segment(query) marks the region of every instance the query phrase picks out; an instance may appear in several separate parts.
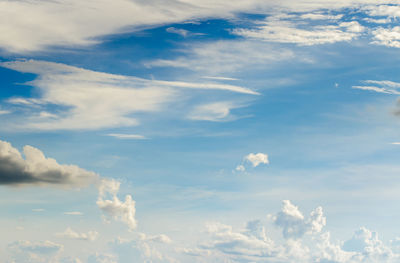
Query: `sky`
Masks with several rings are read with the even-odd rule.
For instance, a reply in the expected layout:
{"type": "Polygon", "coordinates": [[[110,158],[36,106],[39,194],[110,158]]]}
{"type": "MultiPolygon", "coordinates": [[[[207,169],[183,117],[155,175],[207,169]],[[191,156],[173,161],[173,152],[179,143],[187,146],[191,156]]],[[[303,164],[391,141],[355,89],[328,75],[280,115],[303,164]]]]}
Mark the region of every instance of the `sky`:
{"type": "Polygon", "coordinates": [[[393,0],[247,0],[146,0],[57,0],[0,0],[0,262],[13,263],[259,263],[327,263],[400,262],[399,198],[400,148],[400,3],[393,0]]]}

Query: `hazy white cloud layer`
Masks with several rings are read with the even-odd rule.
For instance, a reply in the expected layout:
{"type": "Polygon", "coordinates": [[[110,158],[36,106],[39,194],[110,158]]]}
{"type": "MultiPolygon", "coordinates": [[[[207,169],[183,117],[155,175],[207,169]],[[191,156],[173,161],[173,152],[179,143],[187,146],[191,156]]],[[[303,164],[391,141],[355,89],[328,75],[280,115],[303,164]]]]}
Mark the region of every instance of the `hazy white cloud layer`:
{"type": "Polygon", "coordinates": [[[67,187],[84,187],[97,180],[98,176],[96,173],[85,170],[74,165],[64,165],[58,164],[56,160],[51,158],[46,158],[42,151],[27,144],[23,149],[24,159],[18,149],[14,148],[10,143],[0,140],[0,184],[11,185],[57,185],[67,187]]]}
{"type": "MultiPolygon", "coordinates": [[[[38,74],[37,78],[28,84],[37,88],[40,94],[38,98],[12,97],[6,103],[30,110],[31,115],[22,120],[23,124],[19,123],[19,127],[23,127],[33,129],[50,130],[98,129],[102,128],[137,125],[140,121],[131,114],[160,112],[166,110],[166,106],[178,101],[182,104],[187,96],[181,96],[186,89],[223,91],[240,94],[257,95],[255,91],[235,85],[210,83],[194,83],[175,81],[167,81],[151,80],[127,76],[116,75],[92,71],[57,63],[31,60],[18,61],[1,63],[1,66],[18,71],[38,74]],[[51,106],[51,109],[46,109],[51,106]]],[[[114,133],[114,137],[120,138],[124,137],[114,133]]],[[[206,95],[202,99],[207,100],[206,95]]],[[[218,117],[224,113],[218,113],[218,117]]]]}

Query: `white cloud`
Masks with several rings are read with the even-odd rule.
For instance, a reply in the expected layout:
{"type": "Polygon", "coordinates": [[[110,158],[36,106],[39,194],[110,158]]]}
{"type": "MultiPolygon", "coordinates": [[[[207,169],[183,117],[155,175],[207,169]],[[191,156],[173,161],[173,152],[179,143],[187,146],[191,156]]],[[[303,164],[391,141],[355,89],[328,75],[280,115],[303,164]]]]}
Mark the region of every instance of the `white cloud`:
{"type": "Polygon", "coordinates": [[[374,40],[372,43],[391,47],[400,48],[400,26],[395,26],[397,27],[389,28],[384,28],[380,27],[372,31],[373,38],[374,40]]]}
{"type": "Polygon", "coordinates": [[[134,230],[137,226],[137,222],[135,216],[136,210],[135,206],[135,202],[130,195],[125,195],[125,200],[123,203],[117,196],[117,194],[121,183],[113,179],[102,179],[99,186],[99,196],[97,202],[98,207],[108,216],[115,220],[120,221],[127,225],[130,230],[134,230]],[[111,200],[105,198],[109,195],[111,198],[111,200]]]}
{"type": "Polygon", "coordinates": [[[50,241],[38,242],[32,242],[24,240],[20,240],[22,241],[17,241],[13,243],[12,243],[8,246],[10,249],[14,249],[19,250],[23,252],[30,252],[40,254],[51,254],[56,253],[62,250],[63,249],[63,245],[55,243],[50,241]]]}
{"type": "Polygon", "coordinates": [[[352,86],[352,88],[370,91],[374,91],[380,93],[399,95],[400,93],[399,88],[400,90],[400,83],[395,82],[386,80],[381,81],[373,80],[367,80],[362,82],[364,82],[364,83],[377,85],[375,86],[352,86]]]}
{"type": "Polygon", "coordinates": [[[283,203],[282,211],[277,214],[274,221],[276,225],[282,228],[284,238],[301,238],[304,234],[317,233],[321,232],[323,227],[326,225],[326,219],[323,214],[321,206],[317,208],[311,212],[310,216],[307,220],[303,215],[298,209],[298,207],[294,205],[288,200],[284,200],[283,203]]]}
{"type": "Polygon", "coordinates": [[[168,244],[172,243],[172,241],[167,235],[163,234],[150,236],[143,233],[140,234],[140,239],[143,241],[157,242],[161,243],[168,244]]]}
{"type": "Polygon", "coordinates": [[[69,212],[65,212],[62,214],[67,215],[79,216],[84,214],[83,213],[78,211],[71,211],[69,212]]]}
{"type": "Polygon", "coordinates": [[[245,165],[239,165],[234,169],[239,172],[244,172],[246,170],[244,166],[245,165]]]}
{"type": "MultiPolygon", "coordinates": [[[[321,9],[338,10],[344,8],[354,8],[371,4],[375,7],[377,2],[373,0],[342,0],[338,1],[328,0],[298,1],[288,0],[280,1],[264,0],[234,1],[222,0],[212,1],[208,0],[162,1],[156,0],[142,1],[114,0],[112,6],[107,0],[87,1],[72,0],[64,1],[52,1],[38,0],[33,2],[25,0],[21,1],[8,1],[2,0],[0,4],[0,48],[11,52],[22,53],[44,50],[54,46],[67,46],[71,47],[92,45],[101,41],[101,37],[106,35],[140,30],[141,28],[181,22],[194,19],[219,18],[226,18],[233,17],[235,13],[268,13],[278,10],[282,10],[298,12],[310,12],[321,9]]],[[[394,8],[388,7],[380,7],[381,13],[390,15],[397,14],[397,11],[388,10],[394,8]]],[[[396,3],[389,0],[381,0],[380,4],[396,3]]]]}
{"type": "Polygon", "coordinates": [[[135,139],[139,140],[148,139],[145,136],[137,134],[119,134],[113,133],[111,134],[106,134],[109,136],[114,137],[118,139],[135,139]]]}
{"type": "Polygon", "coordinates": [[[131,114],[140,113],[149,113],[160,112],[173,102],[180,100],[180,104],[184,103],[181,94],[188,89],[228,91],[234,93],[255,95],[259,93],[243,87],[225,84],[207,83],[193,83],[177,81],[169,81],[149,80],[140,78],[103,73],[51,62],[29,60],[0,63],[4,67],[23,72],[38,74],[37,78],[29,84],[39,89],[40,98],[13,98],[7,101],[11,104],[22,104],[21,107],[28,107],[33,114],[20,120],[20,127],[43,130],[100,129],[98,128],[138,125],[139,121],[131,114]],[[58,106],[50,115],[41,114],[48,105],[58,106]]]}
{"type": "Polygon", "coordinates": [[[90,231],[86,233],[79,233],[68,227],[64,232],[55,234],[57,237],[70,239],[81,240],[93,241],[97,239],[98,235],[98,232],[94,231],[90,231]]]}
{"type": "Polygon", "coordinates": [[[11,185],[55,185],[67,187],[84,187],[97,180],[98,176],[96,173],[85,170],[74,165],[61,165],[54,159],[50,158],[46,158],[42,151],[27,144],[23,149],[25,160],[22,156],[20,152],[9,143],[0,140],[0,184],[11,185]]]}
{"type": "Polygon", "coordinates": [[[251,163],[253,167],[256,167],[261,164],[269,164],[268,155],[263,153],[259,153],[255,154],[253,153],[251,153],[244,157],[245,161],[247,161],[251,163]]]}
{"type": "Polygon", "coordinates": [[[239,105],[235,105],[235,103],[231,102],[213,102],[215,103],[210,103],[202,105],[197,106],[189,113],[188,118],[193,120],[216,121],[220,121],[229,120],[229,117],[234,118],[235,117],[230,114],[232,109],[240,107],[239,105]]]}
{"type": "Polygon", "coordinates": [[[283,19],[279,16],[274,17],[269,17],[264,21],[257,24],[254,28],[246,29],[242,28],[233,30],[232,33],[243,37],[257,39],[269,42],[290,43],[307,46],[310,45],[326,44],[345,41],[349,41],[357,38],[364,29],[357,21],[344,22],[333,24],[328,23],[323,25],[319,25],[313,26],[309,25],[302,28],[297,27],[296,23],[288,20],[283,19]]]}
{"type": "MultiPolygon", "coordinates": [[[[242,71],[252,66],[266,66],[270,67],[275,64],[281,61],[288,61],[295,58],[294,52],[286,48],[278,47],[269,44],[251,40],[221,40],[210,42],[194,43],[189,46],[183,46],[180,50],[184,53],[175,59],[171,60],[160,59],[146,62],[144,66],[151,67],[167,67],[184,68],[197,73],[200,72],[206,75],[223,74],[231,74],[238,71],[242,71]]],[[[298,58],[299,62],[304,58],[298,58]]]]}

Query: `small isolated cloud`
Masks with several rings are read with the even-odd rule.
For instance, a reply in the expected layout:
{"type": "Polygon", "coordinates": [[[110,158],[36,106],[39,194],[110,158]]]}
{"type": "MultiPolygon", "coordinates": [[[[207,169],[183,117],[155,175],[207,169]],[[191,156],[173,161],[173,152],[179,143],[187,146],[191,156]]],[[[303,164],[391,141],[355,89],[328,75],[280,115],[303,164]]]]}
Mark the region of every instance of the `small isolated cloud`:
{"type": "Polygon", "coordinates": [[[68,212],[64,212],[63,214],[66,215],[79,216],[83,215],[83,213],[78,211],[72,211],[68,212]]]}
{"type": "Polygon", "coordinates": [[[28,145],[23,148],[24,159],[19,151],[10,144],[10,143],[0,140],[0,184],[7,185],[55,185],[67,187],[83,187],[97,180],[98,176],[96,173],[85,170],[74,165],[61,165],[54,159],[50,158],[46,158],[42,151],[38,149],[28,145]]]}
{"type": "Polygon", "coordinates": [[[0,115],[3,115],[11,113],[10,111],[6,110],[0,110],[0,115]]]}
{"type": "Polygon", "coordinates": [[[252,164],[253,167],[256,167],[261,164],[269,164],[268,154],[261,153],[253,154],[255,153],[251,153],[246,156],[245,157],[244,159],[252,164]]]}
{"type": "Polygon", "coordinates": [[[46,210],[41,208],[35,208],[37,209],[32,209],[33,212],[43,212],[46,210]]]}
{"type": "Polygon", "coordinates": [[[233,102],[214,102],[216,103],[212,103],[196,106],[194,110],[189,113],[188,118],[193,120],[214,121],[221,121],[228,120],[230,116],[231,117],[234,117],[230,114],[232,109],[240,107],[241,106],[237,105],[233,102]]]}
{"type": "Polygon", "coordinates": [[[67,228],[64,232],[60,233],[57,233],[56,236],[60,238],[72,239],[79,240],[83,240],[92,241],[96,240],[98,236],[98,232],[94,231],[90,231],[86,233],[79,233],[70,228],[67,228]]]}
{"type": "Polygon", "coordinates": [[[106,135],[119,139],[128,139],[141,140],[148,139],[145,136],[137,134],[120,134],[113,133],[109,134],[106,135]]]}
{"type": "Polygon", "coordinates": [[[135,202],[130,195],[125,195],[125,200],[123,203],[117,196],[120,186],[120,182],[113,179],[102,179],[99,186],[99,196],[97,202],[98,207],[102,210],[105,215],[115,220],[120,221],[127,225],[130,230],[134,230],[137,226],[137,222],[135,216],[136,210],[135,206],[135,202]],[[106,197],[110,197],[112,199],[106,199],[106,197]]]}
{"type": "Polygon", "coordinates": [[[239,165],[234,169],[239,172],[244,172],[245,170],[245,169],[244,165],[239,165]]]}

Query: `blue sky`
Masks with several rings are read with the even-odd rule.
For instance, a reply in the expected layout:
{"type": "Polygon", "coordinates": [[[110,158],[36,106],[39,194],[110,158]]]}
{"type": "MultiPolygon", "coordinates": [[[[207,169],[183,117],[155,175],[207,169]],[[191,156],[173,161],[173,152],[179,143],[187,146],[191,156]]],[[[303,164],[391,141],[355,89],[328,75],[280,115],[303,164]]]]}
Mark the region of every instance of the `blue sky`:
{"type": "Polygon", "coordinates": [[[400,136],[399,103],[400,6],[396,1],[344,0],[279,1],[163,1],[105,0],[87,1],[67,0],[52,2],[42,0],[13,2],[0,0],[0,197],[0,262],[41,262],[64,263],[199,262],[400,262],[400,241],[398,201],[400,136]]]}

